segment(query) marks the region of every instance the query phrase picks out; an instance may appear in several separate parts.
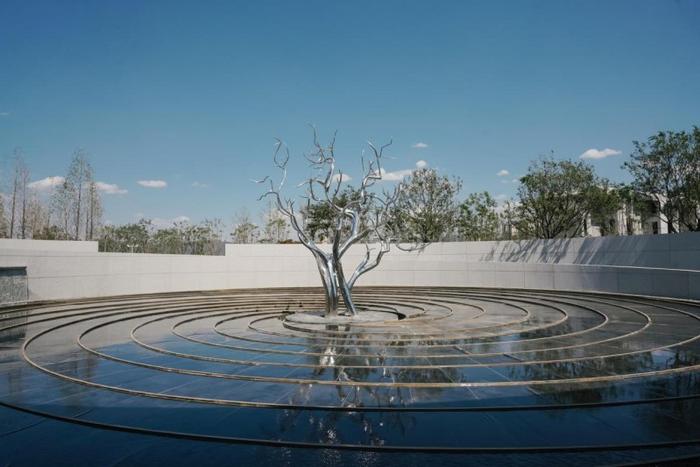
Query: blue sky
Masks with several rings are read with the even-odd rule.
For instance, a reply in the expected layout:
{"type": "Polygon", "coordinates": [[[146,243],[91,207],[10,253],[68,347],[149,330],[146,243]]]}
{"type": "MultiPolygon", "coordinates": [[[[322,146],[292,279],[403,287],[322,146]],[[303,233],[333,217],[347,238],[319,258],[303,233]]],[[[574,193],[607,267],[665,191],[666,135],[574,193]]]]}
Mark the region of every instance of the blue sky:
{"type": "Polygon", "coordinates": [[[75,147],[87,149],[98,178],[108,191],[128,191],[104,195],[105,218],[115,223],[132,221],[139,215],[162,219],[219,217],[226,221],[243,205],[256,215],[264,206],[256,200],[259,188],[248,181],[272,172],[270,159],[274,137],[284,138],[296,156],[311,146],[307,123],[314,123],[325,136],[337,128],[339,165],[356,175],[363,141],[394,139],[387,171],[412,169],[419,160],[464,180],[463,194],[483,190],[509,197],[516,190],[510,179],[523,173],[532,159],[553,150],[558,157],[577,158],[589,149],[611,149],[622,153],[592,161],[601,174],[620,181],[625,176],[619,167],[631,150],[633,139],[643,139],[659,129],[687,129],[700,121],[700,1],[413,2],[409,1],[298,2],[54,1],[3,0],[0,4],[0,157],[6,160],[16,146],[23,147],[34,180],[64,174],[75,147]],[[144,187],[137,182],[166,181],[166,187],[144,187]],[[504,168],[510,175],[496,176],[504,168]]]}

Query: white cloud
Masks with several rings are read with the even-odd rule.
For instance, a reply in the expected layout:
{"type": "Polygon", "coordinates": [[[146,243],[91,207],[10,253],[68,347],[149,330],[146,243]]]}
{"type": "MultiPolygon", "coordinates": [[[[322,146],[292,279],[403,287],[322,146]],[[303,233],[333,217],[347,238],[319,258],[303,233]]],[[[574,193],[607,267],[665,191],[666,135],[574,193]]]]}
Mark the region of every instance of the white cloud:
{"type": "Polygon", "coordinates": [[[352,180],[352,177],[346,174],[343,174],[337,173],[333,175],[332,180],[333,182],[337,182],[338,179],[341,178],[341,183],[347,182],[352,180]]]}
{"type": "Polygon", "coordinates": [[[503,169],[496,173],[496,175],[499,177],[502,177],[510,175],[510,173],[508,170],[504,169],[503,169]]]}
{"type": "Polygon", "coordinates": [[[400,181],[407,176],[411,175],[414,169],[405,169],[396,171],[388,172],[382,168],[381,171],[382,181],[400,181]]]}
{"type": "Polygon", "coordinates": [[[514,178],[510,180],[501,180],[501,183],[504,184],[516,184],[520,182],[520,179],[518,178],[514,178]]]}
{"type": "Polygon", "coordinates": [[[128,190],[120,188],[117,184],[112,184],[98,181],[95,184],[98,190],[106,194],[117,194],[119,195],[128,193],[128,190]]]}
{"type": "Polygon", "coordinates": [[[44,191],[49,190],[53,188],[62,184],[65,180],[65,178],[60,176],[50,176],[43,179],[32,182],[27,185],[29,188],[34,189],[40,191],[44,191]]]}
{"type": "Polygon", "coordinates": [[[10,112],[0,112],[0,117],[5,117],[10,116],[10,112]]]}
{"type": "Polygon", "coordinates": [[[414,144],[413,143],[412,148],[420,149],[424,149],[429,147],[429,145],[423,142],[418,142],[414,144]]]}
{"type": "MultiPolygon", "coordinates": [[[[415,169],[405,169],[389,172],[388,173],[384,168],[381,169],[382,181],[399,181],[403,180],[406,176],[410,176],[415,169]]],[[[417,169],[421,169],[427,167],[428,163],[424,160],[420,160],[416,162],[415,166],[417,169]]]]}
{"type": "Polygon", "coordinates": [[[600,150],[593,148],[587,150],[580,155],[580,159],[601,159],[621,154],[622,152],[618,150],[607,148],[600,150]]]}
{"type": "Polygon", "coordinates": [[[202,183],[198,181],[194,181],[191,186],[197,188],[209,188],[209,185],[205,183],[202,183]]]}
{"type": "Polygon", "coordinates": [[[137,183],[142,186],[148,188],[154,188],[158,189],[167,187],[167,182],[163,180],[139,180],[137,183]]]}

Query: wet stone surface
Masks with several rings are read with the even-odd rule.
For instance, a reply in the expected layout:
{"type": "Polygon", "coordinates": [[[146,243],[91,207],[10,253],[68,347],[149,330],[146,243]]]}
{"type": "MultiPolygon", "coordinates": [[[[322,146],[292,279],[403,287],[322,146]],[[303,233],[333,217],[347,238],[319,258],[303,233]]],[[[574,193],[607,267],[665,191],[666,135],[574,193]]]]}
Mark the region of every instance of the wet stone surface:
{"type": "Polygon", "coordinates": [[[594,294],[529,292],[499,289],[421,288],[377,288],[356,290],[356,301],[368,319],[326,321],[315,314],[323,305],[319,292],[312,290],[233,291],[148,295],[0,308],[0,459],[12,466],[51,462],[55,465],[143,465],[166,461],[171,465],[273,462],[322,465],[481,465],[485,463],[600,465],[690,458],[700,452],[700,303],[594,294]]]}

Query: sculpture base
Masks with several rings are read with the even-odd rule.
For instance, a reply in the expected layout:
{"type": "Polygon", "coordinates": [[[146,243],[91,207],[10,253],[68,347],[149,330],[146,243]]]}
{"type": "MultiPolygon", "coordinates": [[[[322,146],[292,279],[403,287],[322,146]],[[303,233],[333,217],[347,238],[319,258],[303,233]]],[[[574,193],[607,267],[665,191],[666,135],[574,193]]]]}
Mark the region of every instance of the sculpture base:
{"type": "Polygon", "coordinates": [[[289,322],[302,324],[337,325],[378,323],[390,321],[398,321],[401,317],[395,313],[379,311],[360,311],[357,315],[353,315],[340,313],[338,315],[324,316],[323,312],[300,312],[287,315],[284,319],[289,322]]]}

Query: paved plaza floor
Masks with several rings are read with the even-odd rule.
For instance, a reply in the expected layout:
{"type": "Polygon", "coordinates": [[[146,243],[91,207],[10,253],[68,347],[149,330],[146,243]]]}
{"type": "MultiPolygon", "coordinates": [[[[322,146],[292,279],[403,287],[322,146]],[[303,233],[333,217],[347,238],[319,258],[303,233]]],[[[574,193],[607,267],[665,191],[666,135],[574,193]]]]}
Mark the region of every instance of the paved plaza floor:
{"type": "Polygon", "coordinates": [[[598,465],[688,459],[700,453],[700,302],[583,293],[459,288],[368,288],[356,290],[356,304],[373,318],[355,322],[338,320],[328,323],[313,317],[323,305],[319,291],[302,289],[247,290],[147,295],[31,304],[0,309],[0,465],[144,465],[167,461],[171,465],[269,464],[352,465],[481,465],[485,463],[598,465]]]}

